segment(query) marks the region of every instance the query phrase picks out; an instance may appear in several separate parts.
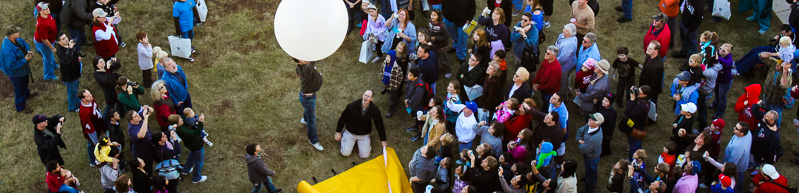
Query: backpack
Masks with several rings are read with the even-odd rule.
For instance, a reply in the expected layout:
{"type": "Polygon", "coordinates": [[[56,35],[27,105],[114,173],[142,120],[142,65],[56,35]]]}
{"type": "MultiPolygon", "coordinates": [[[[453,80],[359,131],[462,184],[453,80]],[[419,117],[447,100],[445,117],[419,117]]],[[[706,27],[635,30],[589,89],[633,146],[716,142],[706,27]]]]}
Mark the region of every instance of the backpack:
{"type": "Polygon", "coordinates": [[[428,102],[433,98],[434,94],[432,89],[428,83],[423,82],[421,83],[416,85],[417,87],[421,87],[424,89],[422,97],[422,109],[425,110],[429,109],[430,108],[428,105],[424,105],[427,103],[425,102],[428,102]]]}
{"type": "Polygon", "coordinates": [[[593,10],[595,18],[598,15],[600,6],[597,0],[588,0],[587,5],[593,10]]]}

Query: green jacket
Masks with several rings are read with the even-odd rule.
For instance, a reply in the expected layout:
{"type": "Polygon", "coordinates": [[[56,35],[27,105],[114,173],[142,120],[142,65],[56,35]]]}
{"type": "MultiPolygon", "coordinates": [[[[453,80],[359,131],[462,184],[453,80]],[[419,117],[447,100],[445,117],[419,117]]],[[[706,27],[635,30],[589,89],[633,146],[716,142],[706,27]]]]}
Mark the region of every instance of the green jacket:
{"type": "Polygon", "coordinates": [[[192,151],[196,151],[201,150],[204,146],[204,141],[202,138],[202,132],[204,129],[204,122],[198,122],[196,128],[189,127],[185,124],[181,125],[176,128],[176,132],[181,139],[183,140],[184,144],[188,149],[192,151]]]}
{"type": "Polygon", "coordinates": [[[137,111],[137,113],[140,109],[140,105],[141,106],[138,100],[138,96],[144,94],[144,90],[141,86],[137,88],[133,88],[133,94],[129,94],[125,91],[121,91],[118,95],[118,99],[122,108],[120,112],[126,112],[132,110],[137,111]]]}

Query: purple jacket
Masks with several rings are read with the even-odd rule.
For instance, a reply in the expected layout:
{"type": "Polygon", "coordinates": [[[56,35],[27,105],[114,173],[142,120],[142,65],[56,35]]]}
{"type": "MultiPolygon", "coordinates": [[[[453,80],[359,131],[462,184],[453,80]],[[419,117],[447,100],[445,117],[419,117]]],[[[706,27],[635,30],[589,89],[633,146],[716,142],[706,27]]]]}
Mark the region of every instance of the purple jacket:
{"type": "Polygon", "coordinates": [[[720,84],[726,84],[731,82],[733,77],[733,75],[731,72],[733,64],[732,54],[729,54],[725,57],[720,57],[718,58],[718,62],[723,66],[722,70],[718,72],[717,83],[720,84]]]}

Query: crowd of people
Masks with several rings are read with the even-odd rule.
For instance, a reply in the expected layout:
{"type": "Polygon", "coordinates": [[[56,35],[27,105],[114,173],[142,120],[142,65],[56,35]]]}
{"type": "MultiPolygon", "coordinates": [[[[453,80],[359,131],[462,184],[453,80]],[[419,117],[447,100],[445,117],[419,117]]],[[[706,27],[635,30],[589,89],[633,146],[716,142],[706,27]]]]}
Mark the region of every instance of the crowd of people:
{"type": "MultiPolygon", "coordinates": [[[[634,47],[617,47],[616,55],[599,53],[603,38],[592,32],[598,27],[596,1],[578,0],[571,2],[570,22],[564,25],[560,34],[548,45],[543,31],[551,27],[552,0],[488,1],[480,14],[473,0],[420,0],[422,14],[414,14],[413,0],[362,0],[350,5],[351,29],[362,28],[360,35],[378,48],[372,63],[381,65],[382,94],[389,93],[387,119],[395,117],[398,104],[404,104],[412,126],[406,129],[413,137],[409,140],[422,142],[408,165],[410,182],[415,192],[577,192],[578,178],[585,192],[601,191],[597,184],[600,159],[612,155],[611,143],[615,129],[625,133],[628,144],[627,154],[610,169],[607,191],[620,193],[628,182],[633,192],[695,192],[700,189],[712,192],[788,192],[786,179],[773,165],[785,154],[779,136],[783,109],[791,108],[795,97],[799,97],[799,87],[794,86],[796,59],[795,23],[783,25],[768,46],[756,48],[736,62],[732,55],[733,45],[722,41],[723,33],[700,30],[706,5],[700,0],[662,0],[642,41],[645,56],[639,60],[629,55],[634,47]],[[648,132],[658,123],[672,121],[657,115],[671,112],[677,117],[673,122],[668,143],[662,144],[663,152],[648,155],[642,147],[648,132]],[[724,117],[733,76],[740,74],[750,78],[762,73],[765,81],[753,81],[734,105],[739,121],[724,117]],[[573,136],[583,160],[584,176],[577,176],[577,161],[565,155],[569,136],[573,136]],[[663,72],[666,56],[689,61],[679,65],[679,73],[673,75],[663,72]],[[733,134],[722,156],[722,131],[731,127],[733,134]],[[437,93],[437,83],[446,84],[446,93],[437,93]],[[584,125],[572,125],[575,119],[588,122],[584,125]],[[668,96],[669,101],[657,101],[661,95],[668,96]],[[518,23],[510,22],[514,16],[521,16],[518,23]],[[681,41],[680,48],[675,47],[674,39],[681,41]],[[578,110],[570,112],[565,106],[573,106],[578,110]],[[666,76],[676,77],[668,84],[666,76]],[[448,60],[453,52],[457,61],[448,60]],[[743,181],[750,174],[752,181],[743,181]]],[[[360,158],[370,157],[370,133],[375,128],[384,147],[388,144],[381,111],[372,101],[378,91],[366,90],[361,98],[348,104],[339,118],[335,136],[343,156],[349,156],[357,141],[360,158]]],[[[302,122],[307,124],[310,143],[321,151],[315,127],[315,94],[322,86],[322,77],[312,62],[295,60],[301,83],[300,100],[305,110],[302,122]]],[[[749,21],[760,21],[760,35],[769,29],[768,18],[759,13],[771,9],[757,2],[742,2],[739,11],[750,5],[755,11],[749,21]]],[[[625,1],[615,10],[624,13],[616,22],[625,23],[632,20],[632,1],[625,1]]],[[[790,1],[794,15],[799,15],[796,3],[790,1]]],[[[721,23],[721,18],[713,16],[710,20],[721,23]]],[[[706,7],[712,11],[714,4],[711,0],[706,7]]],[[[792,163],[799,164],[799,160],[791,158],[792,163]]]]}
{"type": "MultiPolygon", "coordinates": [[[[697,0],[662,0],[643,39],[644,58],[639,62],[628,54],[633,47],[617,47],[617,58],[601,56],[599,47],[603,39],[594,33],[598,11],[595,0],[571,1],[570,23],[563,25],[561,34],[547,41],[544,31],[552,27],[553,0],[489,0],[477,18],[475,0],[420,0],[422,15],[414,12],[413,0],[345,0],[350,14],[350,29],[360,28],[362,39],[376,43],[376,58],[370,62],[381,64],[383,91],[365,90],[361,98],[348,103],[339,117],[334,138],[340,142],[340,155],[349,157],[356,145],[361,158],[371,157],[370,134],[375,127],[383,147],[389,146],[383,119],[395,117],[397,106],[404,105],[412,141],[422,140],[424,145],[417,149],[408,165],[409,181],[415,192],[577,192],[578,181],[586,192],[598,191],[599,160],[611,154],[611,142],[615,129],[624,132],[629,146],[625,156],[610,168],[607,191],[622,192],[627,182],[634,192],[694,192],[701,188],[716,192],[745,192],[744,186],[751,183],[753,192],[788,192],[788,180],[773,166],[786,153],[780,142],[782,114],[799,96],[799,88],[792,83],[796,76],[796,23],[782,25],[779,33],[765,46],[755,48],[735,62],[732,56],[733,45],[720,41],[724,34],[708,31],[698,34],[703,21],[704,2],[697,0]],[[645,163],[654,163],[642,145],[656,122],[668,122],[657,114],[675,113],[669,142],[665,143],[654,167],[647,168],[645,163]],[[753,80],[734,104],[739,121],[728,125],[724,118],[733,76],[755,77],[759,73],[766,77],[762,82],[753,80]],[[674,44],[678,14],[681,48],[670,57],[687,59],[670,85],[665,85],[664,60],[674,44]],[[566,154],[567,143],[573,135],[584,164],[584,176],[577,177],[578,161],[566,154]],[[384,113],[372,102],[377,93],[389,95],[388,111],[384,113]],[[723,129],[732,128],[733,135],[720,158],[723,129]],[[658,103],[665,86],[669,88],[669,102],[658,103]],[[445,85],[446,94],[435,92],[440,77],[445,85]],[[575,119],[588,122],[584,125],[570,125],[575,119]],[[417,28],[411,20],[427,22],[417,28]],[[511,18],[521,15],[520,21],[514,25],[511,18]],[[454,53],[456,61],[451,61],[447,54],[454,53]],[[569,112],[567,106],[574,106],[577,111],[569,112]],[[636,85],[635,73],[641,69],[636,85]],[[748,172],[752,182],[744,180],[748,172]]],[[[35,5],[36,25],[33,42],[42,59],[44,81],[62,80],[67,88],[67,111],[78,112],[87,147],[88,166],[99,169],[104,192],[177,192],[180,177],[190,178],[193,184],[208,180],[202,173],[206,147],[214,145],[207,137],[204,114],[194,113],[186,73],[166,51],[150,44],[146,31],[136,33],[138,61],[143,80],[140,84],[117,72],[122,62],[114,56],[126,45],[120,34],[121,11],[115,5],[118,0],[37,0],[35,5]],[[85,54],[80,47],[93,45],[96,55],[86,62],[93,64],[93,77],[103,92],[81,89],[78,82],[85,54]],[[140,104],[139,97],[148,94],[144,87],[148,87],[153,106],[140,104]],[[153,113],[161,131],[151,132],[148,123],[153,113]],[[97,103],[92,93],[103,93],[104,103],[97,103]],[[181,164],[182,145],[190,151],[181,164]],[[89,24],[92,40],[84,33],[89,24]],[[130,149],[131,159],[122,156],[130,149]],[[120,129],[126,124],[128,136],[120,129]]],[[[79,192],[79,179],[67,169],[59,150],[66,147],[61,137],[65,116],[35,114],[32,119],[38,154],[47,174],[45,181],[50,192],[79,192]]],[[[7,25],[2,46],[2,71],[13,83],[16,111],[27,114],[34,112],[24,101],[38,95],[27,88],[32,76],[29,64],[35,55],[16,27],[7,25]]],[[[306,125],[308,141],[316,150],[324,151],[317,135],[316,100],[324,79],[313,61],[294,60],[301,85],[299,99],[304,110],[301,122],[306,125]]],[[[268,192],[282,192],[270,180],[276,174],[261,160],[261,146],[254,143],[245,148],[248,174],[255,193],[266,186],[268,192]]],[[[172,12],[178,36],[193,39],[195,26],[200,26],[195,0],[175,0],[172,12]]],[[[739,11],[754,7],[754,15],[746,20],[759,21],[761,35],[769,28],[769,6],[754,2],[742,2],[739,11]]],[[[618,23],[632,21],[632,0],[615,9],[624,12],[618,23]]],[[[792,2],[792,15],[797,12],[797,3],[792,2]]],[[[790,161],[799,166],[799,158],[790,161]]]]}
{"type": "MultiPolygon", "coordinates": [[[[142,82],[138,83],[119,73],[122,61],[115,56],[126,47],[118,26],[122,20],[123,11],[116,6],[117,0],[36,0],[34,12],[36,25],[33,40],[43,63],[43,77],[45,81],[64,81],[67,93],[67,111],[78,113],[83,135],[87,142],[86,147],[88,166],[100,170],[102,187],[79,187],[81,183],[73,172],[63,167],[67,164],[62,157],[60,149],[67,148],[62,137],[62,128],[67,120],[61,115],[36,114],[31,118],[34,125],[34,139],[40,160],[46,170],[47,191],[76,193],[82,190],[102,190],[106,192],[139,192],[176,193],[182,178],[188,178],[193,183],[201,183],[209,178],[202,173],[205,157],[205,148],[214,145],[207,137],[204,114],[193,111],[187,76],[182,67],[161,48],[150,44],[148,34],[143,31],[136,31],[138,64],[141,70],[142,82]],[[92,65],[94,79],[101,90],[80,89],[79,83],[84,63],[92,65]],[[80,47],[94,45],[96,56],[89,59],[80,47]],[[152,117],[156,119],[159,129],[151,131],[149,124],[152,117]],[[104,108],[96,101],[93,93],[102,93],[104,108]],[[151,97],[153,105],[139,103],[142,96],[151,97]],[[90,36],[85,35],[86,26],[92,28],[90,36]],[[55,69],[60,69],[60,77],[55,75],[55,69]],[[125,158],[125,152],[129,152],[130,158],[125,158]],[[182,145],[189,151],[183,153],[182,145]],[[158,78],[152,76],[154,70],[158,78]],[[123,132],[126,127],[128,136],[123,132]]],[[[5,26],[1,53],[0,68],[13,84],[16,112],[29,115],[34,109],[25,105],[25,101],[38,95],[28,89],[29,82],[33,80],[30,64],[34,54],[27,42],[20,35],[21,27],[5,26]]],[[[261,160],[259,144],[252,144],[246,147],[246,160],[254,193],[266,185],[269,192],[282,192],[273,185],[270,177],[275,175],[261,160]]],[[[193,39],[195,26],[201,26],[195,0],[175,0],[173,6],[173,15],[177,36],[193,39]]],[[[70,167],[80,167],[74,163],[69,163],[70,167]]],[[[194,58],[187,58],[189,62],[194,62],[194,58]]]]}

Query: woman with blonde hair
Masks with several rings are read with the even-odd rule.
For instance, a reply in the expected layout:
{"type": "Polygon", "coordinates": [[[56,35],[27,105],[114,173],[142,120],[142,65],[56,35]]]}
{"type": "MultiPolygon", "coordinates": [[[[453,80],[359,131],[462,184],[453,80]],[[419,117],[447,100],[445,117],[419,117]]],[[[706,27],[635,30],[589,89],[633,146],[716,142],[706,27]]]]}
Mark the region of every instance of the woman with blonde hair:
{"type": "Polygon", "coordinates": [[[153,56],[155,57],[155,61],[154,62],[156,66],[156,72],[158,79],[162,79],[161,78],[163,74],[166,70],[162,63],[160,61],[167,57],[168,57],[169,54],[165,51],[163,51],[161,47],[156,46],[155,48],[154,46],[152,53],[154,53],[153,56]]]}
{"type": "Polygon", "coordinates": [[[151,98],[153,102],[153,107],[155,111],[156,119],[160,127],[165,130],[169,125],[168,117],[173,114],[176,114],[175,105],[169,97],[167,89],[163,80],[158,80],[152,84],[151,89],[151,98]]]}
{"type": "MultiPolygon", "coordinates": [[[[500,75],[501,71],[498,62],[492,60],[489,65],[486,71],[487,76],[482,84],[483,88],[483,97],[481,97],[478,106],[487,109],[494,109],[502,102],[502,98],[501,93],[502,86],[500,82],[500,75]]],[[[493,117],[490,114],[489,117],[493,117]]]]}

